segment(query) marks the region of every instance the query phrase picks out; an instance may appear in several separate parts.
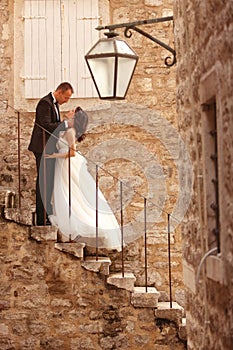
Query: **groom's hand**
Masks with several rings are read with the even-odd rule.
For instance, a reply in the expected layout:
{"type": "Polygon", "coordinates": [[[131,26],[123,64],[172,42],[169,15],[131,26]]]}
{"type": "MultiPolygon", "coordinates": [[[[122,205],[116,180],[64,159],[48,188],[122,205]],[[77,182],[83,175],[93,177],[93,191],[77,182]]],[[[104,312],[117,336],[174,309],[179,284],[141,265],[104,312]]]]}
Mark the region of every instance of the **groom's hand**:
{"type": "Polygon", "coordinates": [[[68,128],[72,128],[74,125],[74,118],[75,110],[73,110],[69,111],[68,113],[66,113],[64,117],[67,123],[68,127],[68,128]]]}
{"type": "Polygon", "coordinates": [[[74,120],[75,119],[71,118],[67,120],[68,128],[70,128],[74,127],[74,120]]]}

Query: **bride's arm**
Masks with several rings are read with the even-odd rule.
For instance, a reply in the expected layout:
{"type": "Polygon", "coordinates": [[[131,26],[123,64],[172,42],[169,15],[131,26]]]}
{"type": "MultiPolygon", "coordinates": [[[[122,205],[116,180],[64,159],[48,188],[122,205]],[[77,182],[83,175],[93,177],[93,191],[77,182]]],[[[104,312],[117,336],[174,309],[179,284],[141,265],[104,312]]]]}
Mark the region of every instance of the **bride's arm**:
{"type": "Polygon", "coordinates": [[[46,158],[68,158],[69,154],[68,156],[68,152],[66,153],[60,153],[46,154],[43,156],[46,158]]]}
{"type": "Polygon", "coordinates": [[[73,157],[74,157],[76,152],[76,142],[75,144],[76,138],[76,132],[74,128],[71,128],[66,131],[66,139],[70,148],[70,152],[66,153],[66,157],[64,158],[73,157]]]}

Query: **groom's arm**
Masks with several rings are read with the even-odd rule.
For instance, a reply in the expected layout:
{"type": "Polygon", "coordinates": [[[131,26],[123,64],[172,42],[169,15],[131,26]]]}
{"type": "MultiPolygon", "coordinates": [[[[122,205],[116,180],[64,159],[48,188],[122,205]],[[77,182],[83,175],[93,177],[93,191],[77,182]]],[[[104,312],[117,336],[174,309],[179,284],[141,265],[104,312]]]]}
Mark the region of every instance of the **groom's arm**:
{"type": "Polygon", "coordinates": [[[42,99],[37,106],[36,113],[36,122],[42,127],[51,133],[52,133],[59,127],[60,131],[65,130],[65,124],[58,121],[56,121],[56,115],[55,115],[51,104],[47,101],[42,99]]]}

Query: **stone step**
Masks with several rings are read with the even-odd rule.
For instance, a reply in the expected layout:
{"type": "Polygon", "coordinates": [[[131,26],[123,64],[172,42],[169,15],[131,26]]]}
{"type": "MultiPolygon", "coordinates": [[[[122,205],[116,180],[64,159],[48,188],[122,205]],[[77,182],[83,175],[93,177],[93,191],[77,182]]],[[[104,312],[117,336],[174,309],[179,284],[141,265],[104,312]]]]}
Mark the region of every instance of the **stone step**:
{"type": "Polygon", "coordinates": [[[169,321],[174,321],[176,324],[180,326],[182,323],[182,319],[184,315],[184,308],[181,306],[176,302],[172,302],[172,309],[170,306],[170,302],[158,302],[157,309],[155,309],[155,314],[156,318],[167,319],[171,320],[169,321]]]}
{"type": "Polygon", "coordinates": [[[39,242],[46,241],[57,241],[57,228],[53,226],[31,226],[30,229],[30,237],[39,242]]]}
{"type": "Polygon", "coordinates": [[[87,270],[94,272],[100,273],[104,275],[109,275],[109,268],[111,264],[111,262],[110,258],[106,257],[98,257],[98,260],[95,259],[97,258],[89,257],[85,257],[85,259],[81,264],[81,266],[87,270]]]}
{"type": "Polygon", "coordinates": [[[4,210],[4,218],[8,220],[13,221],[17,223],[25,225],[29,225],[29,226],[33,225],[33,221],[32,212],[30,209],[26,208],[20,208],[22,209],[16,208],[9,208],[5,207],[4,210]]]}
{"type": "Polygon", "coordinates": [[[60,243],[71,243],[70,238],[63,234],[62,233],[58,228],[57,239],[57,241],[60,243]]]}
{"type": "Polygon", "coordinates": [[[73,243],[55,243],[55,248],[63,252],[68,253],[82,260],[83,260],[84,256],[84,253],[85,243],[75,243],[71,242],[73,243]]]}
{"type": "Polygon", "coordinates": [[[134,277],[133,273],[124,273],[124,277],[123,278],[122,273],[118,273],[114,274],[111,274],[107,279],[107,283],[111,285],[113,285],[119,288],[127,290],[131,292],[133,292],[134,288],[134,284],[136,280],[135,275],[134,277]]]}
{"type": "Polygon", "coordinates": [[[158,301],[160,294],[157,290],[156,288],[152,287],[142,287],[138,287],[136,286],[131,294],[131,304],[135,307],[145,307],[156,308],[158,304],[158,301]]]}

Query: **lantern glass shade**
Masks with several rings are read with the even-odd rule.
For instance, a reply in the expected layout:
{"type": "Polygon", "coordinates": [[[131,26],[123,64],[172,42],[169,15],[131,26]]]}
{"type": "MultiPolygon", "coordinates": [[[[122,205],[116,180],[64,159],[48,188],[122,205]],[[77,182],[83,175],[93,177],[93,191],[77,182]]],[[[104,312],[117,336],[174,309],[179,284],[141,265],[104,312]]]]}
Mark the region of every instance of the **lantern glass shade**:
{"type": "Polygon", "coordinates": [[[102,99],[124,99],[128,89],[139,57],[136,54],[128,45],[125,41],[115,38],[104,38],[99,40],[87,54],[85,58],[93,80],[99,96],[102,99]]]}

